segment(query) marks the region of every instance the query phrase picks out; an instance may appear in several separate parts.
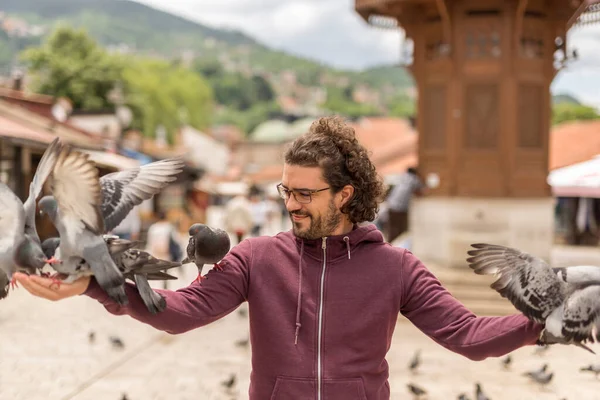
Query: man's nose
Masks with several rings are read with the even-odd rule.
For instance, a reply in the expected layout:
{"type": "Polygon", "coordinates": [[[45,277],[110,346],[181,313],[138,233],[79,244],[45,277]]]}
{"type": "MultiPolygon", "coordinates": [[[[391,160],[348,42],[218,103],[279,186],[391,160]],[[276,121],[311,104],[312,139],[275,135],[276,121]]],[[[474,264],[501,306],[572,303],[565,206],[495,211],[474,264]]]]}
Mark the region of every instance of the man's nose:
{"type": "Polygon", "coordinates": [[[297,201],[293,195],[290,195],[288,199],[285,201],[285,205],[288,212],[292,212],[300,210],[302,206],[301,204],[297,202],[297,201]]]}

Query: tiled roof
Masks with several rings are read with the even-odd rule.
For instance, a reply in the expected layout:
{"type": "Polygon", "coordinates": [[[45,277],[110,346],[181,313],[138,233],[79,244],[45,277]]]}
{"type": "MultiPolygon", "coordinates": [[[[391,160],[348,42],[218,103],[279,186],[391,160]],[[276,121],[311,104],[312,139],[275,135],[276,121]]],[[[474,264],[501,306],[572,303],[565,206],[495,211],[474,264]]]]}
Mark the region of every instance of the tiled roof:
{"type": "Polygon", "coordinates": [[[549,171],[558,168],[589,160],[593,157],[600,154],[600,120],[593,120],[591,121],[577,121],[564,123],[554,127],[553,128],[550,135],[549,166],[549,171]]]}

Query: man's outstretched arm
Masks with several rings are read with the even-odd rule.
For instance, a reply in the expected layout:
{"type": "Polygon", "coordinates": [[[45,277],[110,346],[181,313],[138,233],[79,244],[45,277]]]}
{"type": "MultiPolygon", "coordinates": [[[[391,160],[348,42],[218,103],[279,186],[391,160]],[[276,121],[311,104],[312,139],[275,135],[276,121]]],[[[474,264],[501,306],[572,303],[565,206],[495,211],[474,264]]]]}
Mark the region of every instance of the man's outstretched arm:
{"type": "Polygon", "coordinates": [[[525,345],[535,344],[544,326],[529,321],[524,315],[520,314],[503,317],[478,317],[470,311],[447,291],[440,283],[438,279],[426,268],[421,261],[407,250],[403,256],[402,268],[403,290],[401,312],[416,326],[435,341],[448,349],[474,360],[480,360],[490,357],[501,356],[525,345]]]}
{"type": "Polygon", "coordinates": [[[195,282],[187,287],[175,291],[154,289],[166,299],[167,306],[164,311],[154,315],[148,311],[134,285],[126,282],[126,292],[129,302],[127,306],[121,306],[111,300],[93,278],[82,278],[71,284],[53,285],[50,279],[34,276],[28,277],[23,274],[16,275],[17,280],[30,292],[34,295],[55,301],[74,296],[84,294],[99,301],[113,315],[128,315],[157,329],[173,334],[182,333],[210,323],[230,313],[247,299],[251,258],[251,242],[246,240],[233,248],[221,263],[222,271],[212,269],[200,283],[195,282]]]}

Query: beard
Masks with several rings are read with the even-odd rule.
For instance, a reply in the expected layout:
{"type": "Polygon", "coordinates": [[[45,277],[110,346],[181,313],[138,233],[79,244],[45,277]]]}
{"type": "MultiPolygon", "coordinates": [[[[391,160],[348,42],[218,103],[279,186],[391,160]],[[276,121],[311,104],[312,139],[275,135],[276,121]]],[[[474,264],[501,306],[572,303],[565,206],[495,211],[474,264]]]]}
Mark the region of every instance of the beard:
{"type": "MultiPolygon", "coordinates": [[[[308,227],[302,227],[303,222],[296,222],[292,220],[293,230],[295,235],[300,238],[310,240],[317,239],[328,236],[336,229],[341,222],[342,218],[342,213],[336,207],[332,199],[329,205],[326,213],[317,217],[305,212],[295,212],[293,214],[305,216],[309,219],[309,223],[308,227]]],[[[290,218],[292,218],[292,212],[290,213],[290,218]]]]}

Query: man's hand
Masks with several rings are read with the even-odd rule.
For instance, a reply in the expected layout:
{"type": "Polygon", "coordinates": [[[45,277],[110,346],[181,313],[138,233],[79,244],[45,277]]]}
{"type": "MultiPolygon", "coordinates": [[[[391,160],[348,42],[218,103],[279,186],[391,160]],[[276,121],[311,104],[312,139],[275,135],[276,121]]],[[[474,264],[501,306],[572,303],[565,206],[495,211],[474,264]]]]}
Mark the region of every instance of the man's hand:
{"type": "Polygon", "coordinates": [[[17,282],[33,295],[53,301],[56,301],[83,294],[87,289],[91,279],[91,277],[83,277],[69,284],[67,283],[58,283],[54,280],[35,275],[28,276],[28,275],[21,273],[16,273],[13,275],[17,282]]]}

